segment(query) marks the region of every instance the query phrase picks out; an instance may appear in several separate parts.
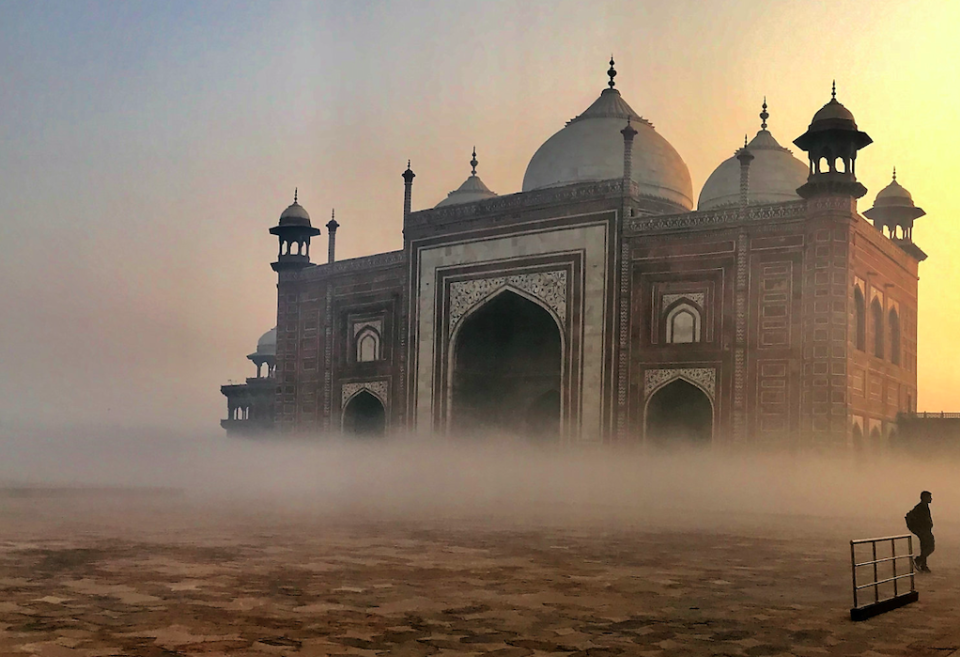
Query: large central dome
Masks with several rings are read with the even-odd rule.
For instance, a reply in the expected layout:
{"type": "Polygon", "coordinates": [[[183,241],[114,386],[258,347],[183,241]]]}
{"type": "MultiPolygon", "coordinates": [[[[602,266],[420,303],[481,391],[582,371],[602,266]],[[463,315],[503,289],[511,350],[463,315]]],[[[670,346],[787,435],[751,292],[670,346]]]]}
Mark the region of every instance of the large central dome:
{"type": "Polygon", "coordinates": [[[526,169],[522,189],[526,191],[575,183],[619,178],[623,177],[624,141],[621,133],[629,118],[637,132],[634,139],[632,161],[632,179],[638,184],[641,195],[667,201],[684,210],[692,210],[692,184],[687,166],[669,142],[657,133],[652,125],[633,111],[614,87],[610,85],[590,107],[549,139],[537,150],[526,169]]]}

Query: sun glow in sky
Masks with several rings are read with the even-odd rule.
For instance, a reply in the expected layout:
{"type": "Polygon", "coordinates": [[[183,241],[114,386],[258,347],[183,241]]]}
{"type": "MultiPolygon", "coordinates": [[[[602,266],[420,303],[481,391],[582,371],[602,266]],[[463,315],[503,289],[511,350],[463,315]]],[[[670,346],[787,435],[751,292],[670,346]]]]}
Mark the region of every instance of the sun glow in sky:
{"type": "Polygon", "coordinates": [[[408,157],[414,161],[414,209],[433,206],[469,174],[470,148],[476,144],[482,179],[497,193],[519,192],[525,166],[539,145],[592,102],[604,86],[610,52],[617,60],[617,89],[676,148],[691,170],[695,196],[711,171],[759,128],[760,102],[769,99],[771,132],[785,146],[801,134],[837,79],[838,96],[875,142],[858,157],[858,175],[868,189],[861,212],[889,181],[891,168],[928,214],[917,222],[913,238],[931,257],[920,267],[919,409],[960,411],[960,239],[957,155],[960,151],[960,4],[952,0],[835,2],[726,0],[622,1],[220,2],[3,2],[0,15],[0,422],[89,423],[212,429],[226,410],[218,385],[254,374],[244,357],[275,320],[275,241],[266,231],[292,199],[294,186],[317,225],[337,208],[339,258],[401,248],[402,173],[408,157]]]}

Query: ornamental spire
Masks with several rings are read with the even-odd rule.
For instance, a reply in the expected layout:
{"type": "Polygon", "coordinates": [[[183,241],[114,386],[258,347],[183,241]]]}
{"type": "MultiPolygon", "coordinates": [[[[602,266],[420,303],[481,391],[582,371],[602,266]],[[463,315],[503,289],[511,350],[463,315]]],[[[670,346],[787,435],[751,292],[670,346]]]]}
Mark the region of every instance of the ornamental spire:
{"type": "Polygon", "coordinates": [[[767,111],[768,105],[767,107],[766,97],[764,96],[762,107],[762,111],[759,115],[762,121],[761,126],[762,131],[767,129],[767,124],[766,122],[769,117],[769,113],[767,111]]]}
{"type": "Polygon", "coordinates": [[[476,157],[476,149],[474,145],[472,154],[472,158],[470,162],[472,169],[471,176],[476,176],[476,168],[478,164],[476,157]]]}
{"type": "Polygon", "coordinates": [[[832,96],[832,100],[836,100],[836,83],[834,78],[832,85],[832,93],[831,91],[832,96]]]}
{"type": "Polygon", "coordinates": [[[897,178],[896,173],[896,168],[894,165],[893,169],[892,178],[893,181],[896,181],[897,178]]]}
{"type": "Polygon", "coordinates": [[[299,188],[295,187],[294,204],[297,204],[298,200],[298,189],[299,188]]]}
{"type": "Polygon", "coordinates": [[[608,85],[612,90],[615,86],[614,78],[617,76],[617,72],[614,67],[615,61],[612,54],[609,62],[610,66],[607,72],[609,79],[608,85]]]}

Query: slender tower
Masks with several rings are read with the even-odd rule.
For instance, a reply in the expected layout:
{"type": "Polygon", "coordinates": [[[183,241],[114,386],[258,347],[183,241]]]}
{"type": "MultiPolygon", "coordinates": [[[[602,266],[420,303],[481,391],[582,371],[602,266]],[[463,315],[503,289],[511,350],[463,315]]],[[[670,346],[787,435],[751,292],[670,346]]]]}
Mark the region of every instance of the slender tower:
{"type": "Polygon", "coordinates": [[[410,166],[410,161],[409,159],[407,169],[403,172],[402,176],[404,180],[404,200],[403,217],[405,222],[411,211],[412,191],[412,186],[415,175],[410,166]]]}
{"type": "Polygon", "coordinates": [[[339,226],[338,222],[335,219],[335,210],[331,210],[331,220],[326,225],[328,232],[328,263],[333,263],[335,260],[335,248],[336,232],[339,226]]]}

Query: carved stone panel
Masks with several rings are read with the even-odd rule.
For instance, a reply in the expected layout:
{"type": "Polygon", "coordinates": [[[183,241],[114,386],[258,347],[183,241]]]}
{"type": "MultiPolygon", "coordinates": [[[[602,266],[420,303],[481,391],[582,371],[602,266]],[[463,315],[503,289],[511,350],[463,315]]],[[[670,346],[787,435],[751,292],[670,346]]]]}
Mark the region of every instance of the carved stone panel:
{"type": "Polygon", "coordinates": [[[663,294],[662,299],[662,307],[665,309],[675,302],[681,299],[687,299],[697,304],[703,309],[705,306],[705,295],[701,292],[696,292],[692,293],[675,293],[663,294]]]}
{"type": "Polygon", "coordinates": [[[676,379],[684,379],[697,385],[704,390],[712,402],[715,402],[716,392],[716,368],[665,368],[663,369],[649,369],[644,372],[644,397],[648,397],[655,391],[664,385],[676,379]]]}
{"type": "Polygon", "coordinates": [[[345,406],[348,400],[363,389],[378,398],[386,408],[388,401],[388,385],[386,381],[379,381],[361,382],[343,383],[341,389],[341,408],[345,406]]]}
{"type": "Polygon", "coordinates": [[[450,287],[449,329],[451,334],[465,314],[484,300],[505,288],[511,287],[524,292],[540,300],[555,312],[560,320],[561,324],[565,323],[567,310],[567,272],[563,270],[513,275],[454,282],[450,287]]]}

